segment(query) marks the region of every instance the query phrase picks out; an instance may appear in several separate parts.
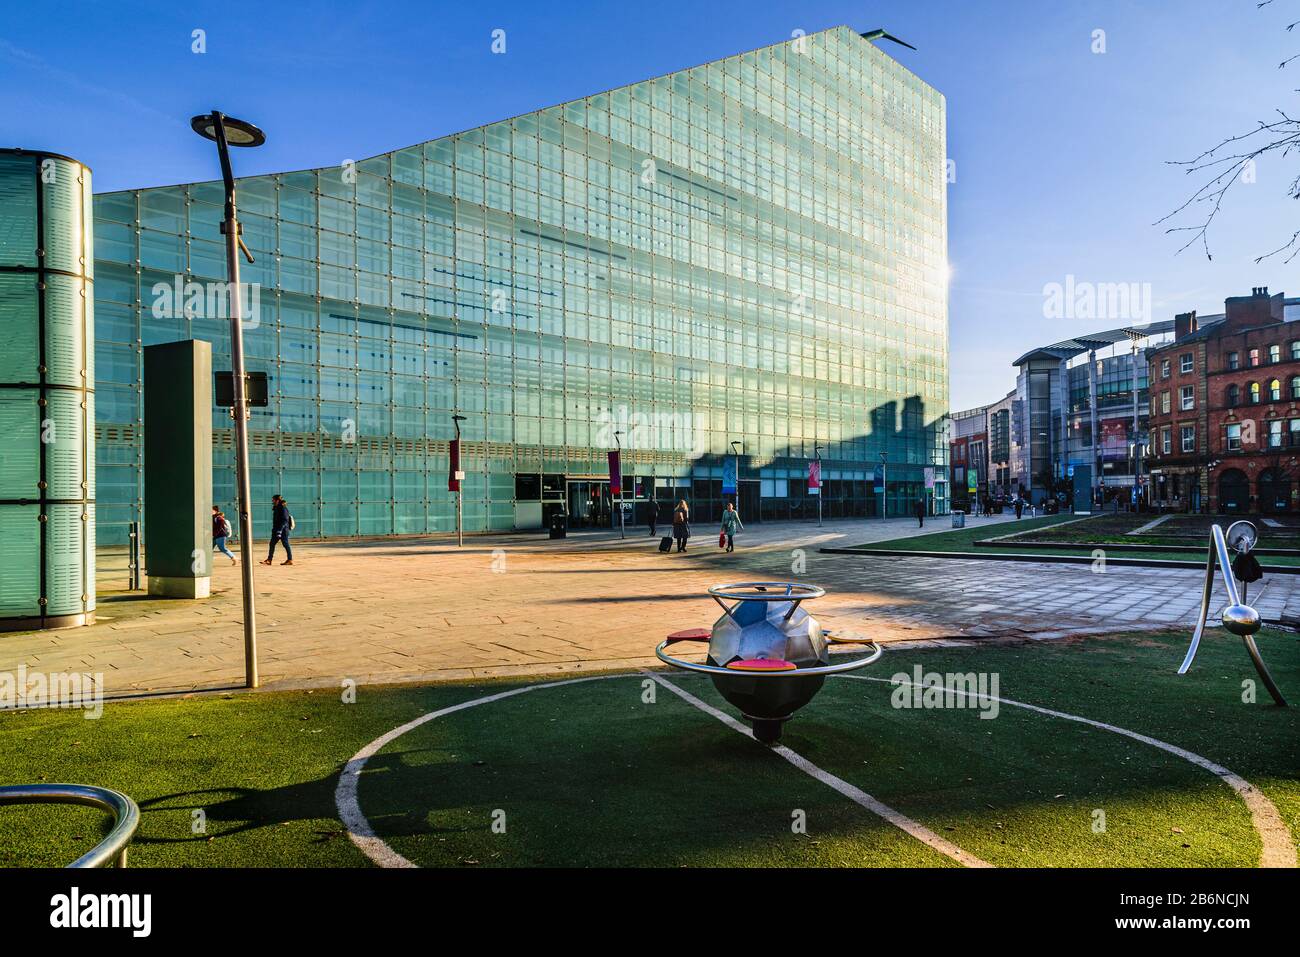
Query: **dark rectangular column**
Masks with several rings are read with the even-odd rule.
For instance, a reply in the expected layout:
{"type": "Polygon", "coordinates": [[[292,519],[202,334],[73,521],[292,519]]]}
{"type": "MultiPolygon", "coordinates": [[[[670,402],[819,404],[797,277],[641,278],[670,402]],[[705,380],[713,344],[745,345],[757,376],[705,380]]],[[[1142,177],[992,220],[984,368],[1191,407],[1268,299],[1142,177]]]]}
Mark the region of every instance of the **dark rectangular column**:
{"type": "Polygon", "coordinates": [[[144,546],[149,595],[181,598],[207,598],[210,593],[211,558],[212,450],[212,396],[213,382],[211,344],[201,340],[189,340],[144,347],[144,546]]]}

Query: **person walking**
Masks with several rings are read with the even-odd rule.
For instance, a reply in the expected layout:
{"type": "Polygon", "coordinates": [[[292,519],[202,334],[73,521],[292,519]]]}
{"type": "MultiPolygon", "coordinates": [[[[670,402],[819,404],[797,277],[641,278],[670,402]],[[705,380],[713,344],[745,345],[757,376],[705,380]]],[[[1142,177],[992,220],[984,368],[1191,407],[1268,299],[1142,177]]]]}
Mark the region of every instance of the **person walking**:
{"type": "Polygon", "coordinates": [[[1024,505],[1024,501],[1021,496],[1017,495],[1014,504],[1015,516],[1017,520],[1021,519],[1024,505]]]}
{"type": "Polygon", "coordinates": [[[238,565],[237,560],[227,546],[227,541],[232,534],[231,524],[218,506],[214,505],[212,509],[212,534],[214,548],[229,558],[232,565],[238,565]]]}
{"type": "Polygon", "coordinates": [[[734,536],[737,531],[743,531],[744,526],[736,509],[734,503],[728,502],[721,521],[721,531],[725,537],[725,552],[734,552],[734,536]]]}
{"type": "Polygon", "coordinates": [[[685,552],[687,541],[690,535],[689,520],[689,507],[683,498],[674,511],[672,519],[673,535],[677,544],[677,552],[685,552]]]}
{"type": "Polygon", "coordinates": [[[272,527],[268,556],[261,564],[266,565],[272,565],[277,541],[283,542],[286,558],[282,565],[294,565],[290,543],[290,533],[295,524],[286,501],[277,493],[272,499],[273,512],[272,527]]]}
{"type": "Polygon", "coordinates": [[[914,513],[918,520],[918,527],[923,528],[926,511],[925,503],[923,498],[918,498],[915,503],[914,508],[914,513]]]}
{"type": "Polygon", "coordinates": [[[659,505],[658,501],[652,499],[648,504],[648,518],[649,536],[654,537],[657,532],[657,528],[659,517],[659,505]]]}

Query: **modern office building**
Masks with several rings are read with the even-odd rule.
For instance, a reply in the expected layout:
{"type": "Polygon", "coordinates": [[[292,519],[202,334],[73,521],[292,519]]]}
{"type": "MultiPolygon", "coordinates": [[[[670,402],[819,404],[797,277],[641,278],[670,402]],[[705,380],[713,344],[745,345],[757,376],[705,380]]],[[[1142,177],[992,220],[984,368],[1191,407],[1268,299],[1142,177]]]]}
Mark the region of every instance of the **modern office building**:
{"type": "Polygon", "coordinates": [[[1063,502],[1071,497],[1075,472],[1085,468],[1092,496],[1106,501],[1118,495],[1131,501],[1142,467],[1149,407],[1145,350],[1162,346],[1173,339],[1174,321],[1161,321],[1073,337],[1028,351],[1014,362],[1019,371],[1010,414],[1010,446],[1016,450],[1009,464],[1009,483],[1035,506],[1051,494],[1063,502]]]}
{"type": "MultiPolygon", "coordinates": [[[[439,532],[454,528],[455,506],[446,481],[454,414],[462,415],[465,529],[537,528],[558,508],[576,524],[609,524],[620,493],[609,488],[606,452],[622,446],[623,497],[637,522],[650,501],[686,498],[702,520],[721,510],[724,457],[739,454],[738,499],[745,520],[815,516],[816,500],[807,494],[808,462],[821,450],[825,516],[903,514],[924,491],[925,468],[936,469],[935,509],[947,510],[947,286],[944,98],[861,34],[839,27],[342,166],[244,178],[237,182],[243,237],[256,261],[245,265],[248,369],[269,376],[270,404],[253,412],[250,443],[254,503],[281,492],[291,503],[299,535],[325,537],[439,532]],[[889,486],[883,503],[871,481],[881,452],[887,455],[889,486]]],[[[100,194],[94,201],[99,540],[119,543],[142,512],[142,346],[193,338],[212,342],[214,369],[229,368],[219,182],[100,194]]],[[[214,412],[214,502],[231,506],[235,488],[228,410],[214,412]]],[[[255,509],[256,530],[265,535],[270,507],[255,509]]],[[[274,117],[249,117],[275,135],[274,117]]]]}

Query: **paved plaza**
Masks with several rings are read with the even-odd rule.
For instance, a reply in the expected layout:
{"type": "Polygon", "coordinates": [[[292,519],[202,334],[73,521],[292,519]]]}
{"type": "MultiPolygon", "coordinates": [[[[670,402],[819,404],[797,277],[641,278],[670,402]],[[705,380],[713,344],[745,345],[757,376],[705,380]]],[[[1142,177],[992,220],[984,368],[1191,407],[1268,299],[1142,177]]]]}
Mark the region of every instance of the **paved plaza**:
{"type": "MultiPolygon", "coordinates": [[[[719,612],[704,590],[717,582],[793,578],[823,585],[829,594],[814,605],[823,625],[887,642],[1050,637],[1193,623],[1204,572],[1115,566],[1099,574],[1088,566],[818,553],[821,549],[917,533],[915,519],[753,525],[738,537],[735,554],[722,554],[711,528],[699,527],[687,554],[660,554],[645,528],[628,528],[626,542],[608,531],[577,533],[560,542],[538,535],[468,536],[462,549],[446,538],[296,544],[294,567],[256,567],[261,673],[266,687],[459,679],[637,667],[654,663],[653,646],[669,631],[710,624],[719,612]]],[[[210,600],[161,600],[126,591],[125,553],[100,551],[98,622],[87,628],[0,635],[0,670],[103,672],[107,696],[238,687],[244,677],[239,571],[217,555],[210,600]]],[[[1267,620],[1300,614],[1299,576],[1270,576],[1250,596],[1267,620]]],[[[968,520],[981,526],[1015,525],[1010,515],[968,520]]],[[[928,521],[925,532],[948,527],[947,518],[928,521]]]]}

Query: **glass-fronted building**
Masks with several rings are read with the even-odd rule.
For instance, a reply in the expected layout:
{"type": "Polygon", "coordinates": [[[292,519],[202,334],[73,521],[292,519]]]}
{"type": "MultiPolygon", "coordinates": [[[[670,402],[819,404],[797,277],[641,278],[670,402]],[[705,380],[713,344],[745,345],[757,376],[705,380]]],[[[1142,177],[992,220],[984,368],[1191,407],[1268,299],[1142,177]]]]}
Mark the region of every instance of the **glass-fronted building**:
{"type": "MultiPolygon", "coordinates": [[[[537,528],[559,508],[576,524],[609,524],[619,493],[609,488],[606,453],[620,443],[627,520],[642,521],[650,501],[686,498],[702,520],[721,510],[723,458],[739,453],[738,495],[745,520],[815,517],[817,501],[807,494],[808,462],[821,450],[826,516],[880,514],[872,477],[882,452],[888,457],[888,512],[903,515],[924,491],[925,468],[936,470],[935,508],[946,509],[947,295],[944,99],[854,30],[840,27],[338,167],[245,178],[237,183],[244,238],[257,262],[243,267],[250,318],[244,337],[249,369],[269,377],[270,405],[253,411],[250,444],[254,503],[280,491],[290,502],[300,535],[329,537],[437,532],[455,528],[455,501],[446,484],[453,414],[462,415],[465,529],[537,528]]],[[[141,513],[141,348],[190,337],[212,341],[215,369],[229,368],[225,311],[211,293],[225,277],[220,182],[100,194],[94,198],[99,540],[118,543],[141,513]]],[[[233,455],[227,410],[214,411],[214,503],[233,505],[233,455]]],[[[270,507],[254,510],[264,534],[270,507]]]]}
{"type": "Polygon", "coordinates": [[[1015,361],[1019,369],[1015,396],[1020,408],[1012,407],[1013,446],[1019,446],[1020,455],[1010,474],[1021,495],[1037,506],[1048,495],[1063,503],[1070,499],[1075,469],[1086,466],[1093,495],[1106,501],[1118,497],[1124,502],[1134,501],[1134,490],[1139,484],[1149,407],[1148,380],[1145,349],[1160,347],[1173,339],[1174,321],[1161,321],[1078,336],[1033,349],[1015,361]]]}

